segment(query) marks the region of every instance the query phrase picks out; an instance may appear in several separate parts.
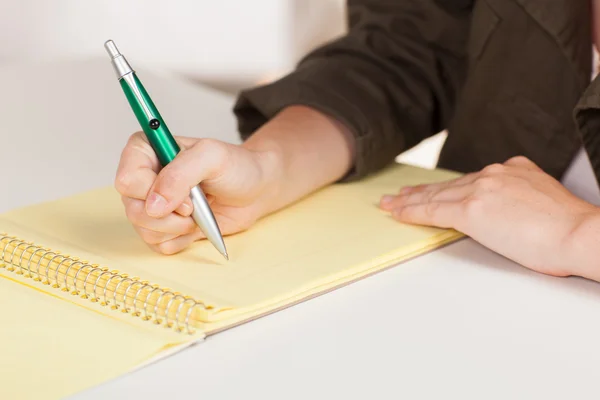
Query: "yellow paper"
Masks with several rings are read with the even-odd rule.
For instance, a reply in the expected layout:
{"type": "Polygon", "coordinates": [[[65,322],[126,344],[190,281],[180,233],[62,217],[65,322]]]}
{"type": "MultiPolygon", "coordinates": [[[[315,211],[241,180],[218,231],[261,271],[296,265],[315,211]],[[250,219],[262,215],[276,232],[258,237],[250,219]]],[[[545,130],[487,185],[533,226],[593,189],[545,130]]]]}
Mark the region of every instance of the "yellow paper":
{"type": "Polygon", "coordinates": [[[2,308],[2,321],[0,325],[0,399],[58,399],[88,388],[99,383],[116,377],[131,370],[171,347],[181,345],[196,338],[168,332],[150,325],[139,324],[131,317],[124,318],[117,313],[113,316],[88,308],[74,297],[71,302],[44,291],[33,284],[24,284],[8,275],[0,274],[0,304],[2,308]]]}
{"type": "MultiPolygon", "coordinates": [[[[208,242],[203,241],[174,256],[161,256],[149,249],[138,237],[126,218],[119,196],[113,188],[104,188],[52,202],[13,211],[0,216],[0,231],[116,270],[140,277],[162,288],[169,288],[206,304],[209,308],[198,317],[200,330],[209,334],[309,298],[460,238],[456,231],[400,224],[377,207],[382,194],[397,192],[402,186],[446,180],[459,176],[453,172],[396,165],[363,181],[328,187],[293,205],[260,221],[251,230],[225,238],[231,261],[226,262],[208,242]]],[[[87,382],[98,382],[142,359],[171,340],[163,337],[156,339],[151,332],[152,328],[165,331],[147,322],[148,328],[132,328],[100,315],[55,299],[42,307],[43,294],[34,292],[24,312],[18,302],[10,301],[16,328],[0,331],[0,342],[14,342],[31,314],[52,313],[56,319],[42,318],[44,324],[63,326],[68,334],[71,325],[77,325],[75,313],[93,321],[86,340],[91,344],[107,335],[124,336],[120,343],[137,342],[126,353],[117,351],[105,356],[99,355],[95,362],[99,371],[110,371],[110,375],[91,370],[87,382]]],[[[81,360],[69,355],[60,361],[65,386],[79,382],[69,376],[75,373],[81,360]]],[[[34,362],[32,354],[15,361],[21,369],[34,362]]],[[[27,290],[16,284],[12,294],[27,299],[27,290]]],[[[101,307],[88,301],[87,308],[94,310],[101,307]]],[[[102,313],[110,315],[110,309],[104,308],[102,313]]],[[[0,269],[0,273],[10,277],[7,272],[0,269]]],[[[53,364],[49,358],[47,367],[53,364]]]]}

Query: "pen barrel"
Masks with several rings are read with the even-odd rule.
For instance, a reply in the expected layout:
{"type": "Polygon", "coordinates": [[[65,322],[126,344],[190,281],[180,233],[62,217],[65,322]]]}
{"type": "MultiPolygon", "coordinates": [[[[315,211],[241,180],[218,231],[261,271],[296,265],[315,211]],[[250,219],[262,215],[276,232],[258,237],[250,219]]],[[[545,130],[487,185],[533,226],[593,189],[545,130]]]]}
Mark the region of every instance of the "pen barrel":
{"type": "Polygon", "coordinates": [[[121,86],[132,109],[149,142],[163,167],[172,161],[180,151],[180,147],[178,145],[144,87],[133,72],[128,76],[124,77],[120,81],[121,86]],[[138,92],[140,99],[136,96],[135,91],[138,92]]]}

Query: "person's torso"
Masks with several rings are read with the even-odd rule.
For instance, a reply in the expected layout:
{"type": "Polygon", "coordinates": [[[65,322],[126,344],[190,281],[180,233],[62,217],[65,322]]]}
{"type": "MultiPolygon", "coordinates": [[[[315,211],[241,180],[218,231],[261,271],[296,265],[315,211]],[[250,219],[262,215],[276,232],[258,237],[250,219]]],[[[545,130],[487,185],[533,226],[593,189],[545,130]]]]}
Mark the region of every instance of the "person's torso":
{"type": "Polygon", "coordinates": [[[591,168],[600,176],[600,130],[594,136],[594,117],[600,129],[600,111],[595,113],[595,94],[600,109],[600,80],[596,79],[590,84],[592,69],[592,28],[589,1],[579,0],[478,0],[473,2],[472,22],[468,40],[465,79],[458,97],[453,117],[448,127],[449,134],[439,159],[438,166],[465,172],[476,171],[491,163],[501,163],[516,155],[527,156],[556,178],[571,182],[569,178],[582,168],[584,172],[591,168]],[[579,106],[583,110],[575,119],[574,109],[579,106]]]}

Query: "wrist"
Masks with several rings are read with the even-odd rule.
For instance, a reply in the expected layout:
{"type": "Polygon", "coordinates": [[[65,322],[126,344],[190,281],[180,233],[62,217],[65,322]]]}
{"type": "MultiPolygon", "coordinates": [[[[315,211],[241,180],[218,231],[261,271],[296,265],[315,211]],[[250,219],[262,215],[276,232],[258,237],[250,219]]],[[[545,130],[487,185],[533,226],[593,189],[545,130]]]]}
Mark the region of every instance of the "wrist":
{"type": "Polygon", "coordinates": [[[243,147],[250,151],[253,155],[259,168],[261,185],[260,194],[256,201],[257,211],[259,218],[278,210],[277,200],[282,197],[283,189],[283,177],[285,174],[284,156],[281,148],[276,141],[268,140],[258,140],[247,142],[242,144],[243,147]]]}
{"type": "Polygon", "coordinates": [[[574,275],[600,282],[600,266],[597,260],[597,249],[600,248],[600,208],[595,207],[590,211],[583,212],[580,220],[569,236],[568,243],[568,263],[567,268],[570,275],[574,275]]]}
{"type": "Polygon", "coordinates": [[[346,174],[352,164],[353,140],[349,130],[328,116],[306,106],[288,106],[262,126],[245,141],[242,146],[255,153],[263,171],[263,181],[265,186],[260,199],[262,215],[276,211],[301,198],[339,179],[346,174]]]}

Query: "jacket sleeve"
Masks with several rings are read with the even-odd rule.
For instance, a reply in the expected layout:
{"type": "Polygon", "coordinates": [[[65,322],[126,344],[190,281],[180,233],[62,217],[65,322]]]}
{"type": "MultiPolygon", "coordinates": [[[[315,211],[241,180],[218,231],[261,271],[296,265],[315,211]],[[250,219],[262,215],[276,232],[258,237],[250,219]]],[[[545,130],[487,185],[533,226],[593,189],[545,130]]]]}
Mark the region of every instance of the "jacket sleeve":
{"type": "Polygon", "coordinates": [[[333,117],[348,127],[354,137],[356,154],[353,168],[343,180],[349,181],[361,178],[386,166],[399,154],[427,137],[444,130],[453,110],[465,70],[467,41],[470,17],[471,0],[350,0],[347,5],[348,31],[345,35],[312,51],[300,61],[294,71],[272,83],[241,92],[233,109],[242,139],[246,139],[261,126],[286,106],[295,105],[309,106],[333,117]]]}

